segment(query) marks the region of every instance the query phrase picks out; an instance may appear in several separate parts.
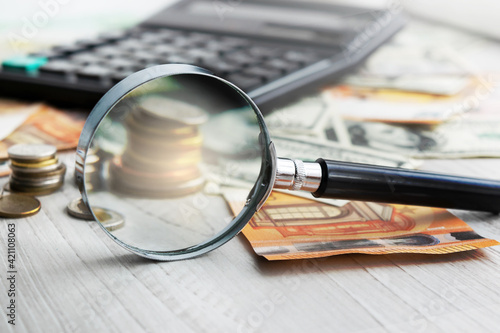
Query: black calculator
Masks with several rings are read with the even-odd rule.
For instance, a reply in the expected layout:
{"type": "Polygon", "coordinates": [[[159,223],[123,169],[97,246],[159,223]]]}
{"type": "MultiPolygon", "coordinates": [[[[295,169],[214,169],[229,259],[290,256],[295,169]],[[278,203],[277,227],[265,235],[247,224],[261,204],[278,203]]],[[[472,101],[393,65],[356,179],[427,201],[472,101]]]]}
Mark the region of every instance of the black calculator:
{"type": "Polygon", "coordinates": [[[60,45],[44,51],[3,60],[0,72],[0,94],[4,97],[17,97],[25,99],[44,100],[52,104],[68,107],[90,108],[115,84],[132,73],[153,65],[173,63],[193,64],[207,69],[242,88],[265,112],[321,85],[335,80],[358,64],[403,26],[404,18],[397,10],[375,10],[333,5],[320,0],[306,1],[276,0],[268,1],[237,1],[187,0],[175,3],[135,27],[122,31],[105,33],[93,38],[77,41],[68,45],[60,45]]]}

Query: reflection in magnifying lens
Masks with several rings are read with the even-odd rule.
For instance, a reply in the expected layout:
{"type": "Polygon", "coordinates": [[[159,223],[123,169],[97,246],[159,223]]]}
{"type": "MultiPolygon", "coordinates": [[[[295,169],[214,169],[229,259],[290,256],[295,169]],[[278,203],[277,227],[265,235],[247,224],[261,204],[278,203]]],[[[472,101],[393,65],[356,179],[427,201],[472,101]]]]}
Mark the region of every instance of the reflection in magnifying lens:
{"type": "Polygon", "coordinates": [[[235,216],[253,214],[259,201],[266,189],[254,189],[254,184],[262,182],[263,173],[266,169],[269,140],[267,135],[262,135],[263,118],[240,92],[223,80],[207,75],[179,74],[168,76],[160,76],[135,87],[119,98],[108,111],[101,111],[102,118],[96,127],[88,145],[92,151],[102,157],[100,163],[101,177],[85,177],[84,186],[87,202],[98,221],[100,215],[94,212],[103,209],[121,214],[126,222],[119,228],[108,232],[122,245],[144,256],[157,257],[173,255],[182,256],[201,244],[210,249],[210,243],[221,242],[231,228],[236,234],[242,226],[235,230],[235,216]],[[234,214],[222,196],[222,189],[227,186],[233,186],[236,181],[239,188],[246,188],[245,195],[239,201],[255,202],[234,214]],[[241,173],[246,177],[241,180],[241,173]]]}

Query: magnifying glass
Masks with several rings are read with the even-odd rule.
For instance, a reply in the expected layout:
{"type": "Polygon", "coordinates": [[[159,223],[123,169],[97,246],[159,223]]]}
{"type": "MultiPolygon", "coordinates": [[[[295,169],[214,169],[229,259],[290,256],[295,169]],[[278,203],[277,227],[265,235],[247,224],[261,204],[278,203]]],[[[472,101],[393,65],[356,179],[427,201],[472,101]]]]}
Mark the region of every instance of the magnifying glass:
{"type": "Polygon", "coordinates": [[[500,205],[500,182],[394,168],[318,159],[314,162],[306,162],[278,157],[261,113],[256,105],[241,89],[201,68],[188,65],[159,65],[133,74],[120,82],[101,98],[89,116],[83,129],[77,149],[76,176],[83,200],[103,229],[116,243],[141,256],[159,260],[175,260],[195,257],[219,247],[237,234],[264,203],[273,188],[308,191],[315,197],[358,200],[498,212],[500,205]],[[105,218],[114,214],[123,215],[124,223],[119,229],[106,228],[105,218]],[[233,202],[242,202],[240,207],[229,207],[224,196],[228,189],[239,189],[231,192],[233,202]]]}

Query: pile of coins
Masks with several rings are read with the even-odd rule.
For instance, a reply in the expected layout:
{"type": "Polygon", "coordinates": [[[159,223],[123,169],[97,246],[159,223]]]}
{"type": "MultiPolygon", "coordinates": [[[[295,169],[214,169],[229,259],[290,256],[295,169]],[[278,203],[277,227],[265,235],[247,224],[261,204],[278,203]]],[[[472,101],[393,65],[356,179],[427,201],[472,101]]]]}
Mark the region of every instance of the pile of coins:
{"type": "Polygon", "coordinates": [[[8,149],[8,154],[10,161],[10,167],[12,171],[8,186],[11,192],[16,192],[31,195],[44,195],[52,193],[59,189],[63,185],[66,167],[63,163],[59,161],[56,155],[56,147],[50,145],[38,144],[19,144],[13,146],[8,149]]]}
{"type": "Polygon", "coordinates": [[[205,111],[195,106],[179,101],[156,95],[151,95],[142,98],[134,109],[125,117],[125,126],[127,130],[127,144],[122,155],[113,159],[110,165],[110,181],[112,189],[119,192],[146,197],[177,197],[197,192],[204,186],[204,179],[198,165],[202,157],[202,138],[198,127],[207,120],[208,116],[205,111]]]}
{"type": "Polygon", "coordinates": [[[77,157],[76,161],[75,174],[74,180],[78,185],[76,173],[85,171],[86,187],[87,191],[94,191],[100,189],[102,185],[102,166],[101,159],[97,153],[96,149],[88,148],[85,161],[85,169],[82,161],[77,157]]]}

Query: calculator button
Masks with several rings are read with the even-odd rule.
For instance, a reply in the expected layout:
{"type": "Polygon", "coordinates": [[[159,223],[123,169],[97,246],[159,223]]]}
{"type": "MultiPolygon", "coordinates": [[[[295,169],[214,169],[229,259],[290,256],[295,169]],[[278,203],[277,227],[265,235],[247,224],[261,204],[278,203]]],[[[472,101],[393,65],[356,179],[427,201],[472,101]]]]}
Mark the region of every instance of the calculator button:
{"type": "Polygon", "coordinates": [[[113,46],[121,50],[128,51],[144,50],[144,46],[142,43],[140,39],[126,39],[128,40],[123,40],[119,41],[113,46]]]}
{"type": "Polygon", "coordinates": [[[26,56],[18,56],[7,59],[2,62],[2,68],[7,69],[22,70],[27,72],[31,72],[35,71],[49,61],[46,57],[26,56]]]}
{"type": "Polygon", "coordinates": [[[264,81],[270,81],[275,79],[281,76],[281,72],[277,70],[275,70],[259,67],[254,67],[252,68],[248,68],[243,71],[242,74],[252,77],[258,77],[262,79],[264,81]]]}
{"type": "Polygon", "coordinates": [[[151,51],[158,55],[171,55],[177,53],[178,53],[182,50],[180,48],[172,45],[156,45],[151,48],[151,51]]]}
{"type": "Polygon", "coordinates": [[[259,59],[255,57],[253,57],[242,51],[237,51],[239,52],[234,52],[229,54],[225,56],[225,60],[232,63],[236,64],[240,66],[247,66],[255,63],[260,60],[259,59]]]}
{"type": "Polygon", "coordinates": [[[262,63],[262,67],[265,68],[269,68],[273,69],[278,70],[284,73],[288,73],[298,69],[299,67],[300,69],[300,64],[290,61],[286,61],[279,59],[270,59],[262,63]]]}
{"type": "Polygon", "coordinates": [[[218,75],[225,76],[226,76],[235,72],[239,70],[241,68],[240,67],[234,64],[229,63],[220,61],[221,60],[213,59],[214,60],[201,66],[213,72],[218,75]]]}
{"type": "Polygon", "coordinates": [[[134,61],[129,59],[117,58],[113,58],[108,60],[105,64],[111,68],[114,69],[118,69],[131,68],[138,67],[138,64],[134,61]]]}
{"type": "Polygon", "coordinates": [[[229,49],[232,48],[239,48],[244,47],[249,45],[249,41],[245,39],[240,38],[228,37],[221,37],[219,40],[220,44],[225,46],[225,47],[229,49]]]}
{"type": "Polygon", "coordinates": [[[254,46],[249,48],[248,53],[252,55],[253,56],[260,58],[270,58],[277,57],[281,56],[283,52],[281,50],[269,47],[254,46]]]}
{"type": "Polygon", "coordinates": [[[106,67],[100,66],[87,66],[82,68],[81,68],[76,71],[78,79],[79,78],[87,78],[96,79],[105,77],[109,76],[113,74],[112,70],[106,67]]]}
{"type": "Polygon", "coordinates": [[[136,72],[137,71],[131,70],[124,70],[122,71],[115,71],[111,76],[111,81],[114,85],[128,76],[136,72]]]}
{"type": "Polygon", "coordinates": [[[195,58],[187,55],[170,55],[172,56],[167,56],[165,59],[165,63],[173,63],[190,64],[194,64],[197,62],[195,58]]]}
{"type": "Polygon", "coordinates": [[[72,44],[71,45],[67,45],[57,46],[53,47],[52,50],[60,54],[70,54],[78,52],[85,50],[85,48],[80,45],[72,44]]]}
{"type": "Polygon", "coordinates": [[[286,60],[300,63],[304,64],[308,64],[313,62],[317,60],[319,58],[318,57],[311,53],[306,53],[295,51],[289,51],[284,54],[283,58],[286,60]]]}
{"type": "Polygon", "coordinates": [[[227,80],[232,83],[243,89],[248,89],[259,85],[262,83],[261,79],[254,77],[249,77],[244,75],[238,74],[235,74],[227,76],[227,80]]]}
{"type": "Polygon", "coordinates": [[[92,52],[81,52],[83,53],[78,53],[70,57],[68,61],[75,64],[85,65],[98,63],[103,61],[103,58],[96,54],[92,52]]]}
{"type": "Polygon", "coordinates": [[[185,54],[196,59],[198,62],[202,63],[206,63],[210,64],[211,61],[218,58],[218,56],[219,56],[217,52],[208,51],[203,49],[193,49],[185,51],[185,54]]]}
{"type": "Polygon", "coordinates": [[[143,63],[148,62],[155,62],[158,58],[159,57],[155,54],[151,52],[143,51],[137,51],[139,52],[135,52],[131,53],[131,59],[136,59],[143,63]]]}
{"type": "Polygon", "coordinates": [[[67,73],[73,72],[77,70],[79,68],[78,65],[70,63],[70,62],[63,60],[55,60],[49,62],[41,67],[40,66],[39,72],[42,73],[62,74],[63,75],[67,73]]]}

